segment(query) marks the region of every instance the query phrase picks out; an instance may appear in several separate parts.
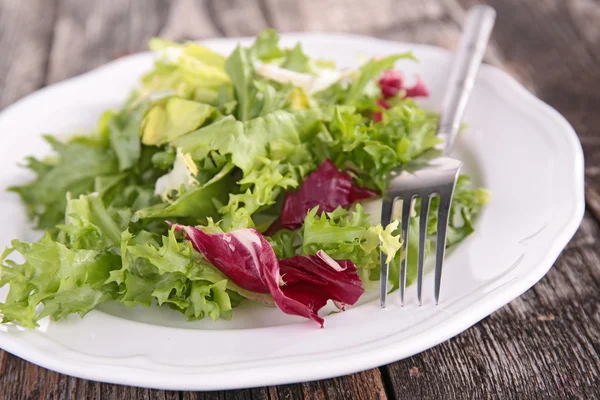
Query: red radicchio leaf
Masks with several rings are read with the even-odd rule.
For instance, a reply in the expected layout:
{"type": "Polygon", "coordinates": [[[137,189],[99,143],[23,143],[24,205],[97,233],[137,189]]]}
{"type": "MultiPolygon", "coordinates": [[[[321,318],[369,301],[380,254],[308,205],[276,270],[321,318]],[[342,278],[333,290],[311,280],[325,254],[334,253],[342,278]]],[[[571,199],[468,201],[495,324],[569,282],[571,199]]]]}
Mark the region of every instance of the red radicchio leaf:
{"type": "MultiPolygon", "coordinates": [[[[405,90],[405,97],[429,97],[429,91],[423,80],[416,74],[416,82],[414,86],[410,88],[403,88],[404,81],[403,76],[399,71],[389,70],[384,72],[378,82],[383,98],[377,100],[377,106],[383,109],[389,109],[390,107],[389,102],[383,100],[396,96],[402,88],[405,90]]],[[[375,111],[373,114],[373,121],[377,123],[382,121],[382,111],[375,111]]]]}
{"type": "Polygon", "coordinates": [[[422,79],[417,74],[416,78],[416,82],[415,85],[411,88],[407,88],[406,91],[406,97],[428,97],[429,95],[429,91],[426,85],[422,79]]]}
{"type": "MultiPolygon", "coordinates": [[[[383,99],[378,99],[377,102],[377,106],[384,109],[389,109],[391,106],[383,99]]],[[[380,111],[376,111],[375,113],[374,111],[373,120],[376,122],[381,122],[382,118],[382,112],[380,111]]]]}
{"type": "Polygon", "coordinates": [[[259,232],[252,228],[241,229],[226,233],[208,234],[194,227],[182,226],[195,249],[201,253],[217,268],[241,288],[260,293],[270,292],[276,304],[284,313],[302,316],[315,321],[323,327],[324,320],[317,313],[326,303],[328,299],[334,300],[339,307],[355,304],[364,291],[355,265],[349,260],[335,261],[323,252],[315,256],[298,256],[278,261],[270,244],[259,232]],[[280,286],[280,267],[284,277],[285,285],[280,286]]]}
{"type": "Polygon", "coordinates": [[[323,320],[316,314],[331,298],[338,308],[342,310],[348,305],[354,305],[364,292],[361,281],[358,275],[356,266],[349,260],[334,260],[325,254],[330,262],[325,261],[319,255],[311,256],[296,256],[280,260],[280,270],[285,284],[282,288],[285,295],[306,305],[311,311],[311,319],[323,324],[323,320]],[[337,268],[331,265],[332,262],[336,264],[337,268]]]}
{"type": "Polygon", "coordinates": [[[388,98],[396,96],[398,92],[402,89],[404,81],[403,76],[400,72],[393,70],[389,70],[384,72],[378,82],[383,96],[384,98],[388,98]]]}
{"type": "Polygon", "coordinates": [[[195,249],[202,254],[215,266],[237,285],[247,290],[260,293],[268,293],[270,290],[266,282],[271,279],[275,279],[278,283],[279,275],[277,260],[270,245],[263,236],[253,229],[241,229],[227,233],[208,234],[196,228],[188,226],[183,226],[184,231],[195,249]]]}
{"type": "Polygon", "coordinates": [[[290,229],[296,229],[301,226],[308,211],[318,205],[320,212],[330,212],[339,206],[346,207],[358,200],[369,198],[379,195],[375,191],[365,188],[353,185],[351,176],[343,172],[340,172],[330,160],[324,160],[318,169],[311,174],[307,178],[296,192],[287,194],[285,200],[280,220],[281,226],[290,229]]]}
{"type": "Polygon", "coordinates": [[[378,193],[370,189],[352,184],[348,199],[349,201],[349,205],[362,200],[378,196],[378,193]]]}
{"type": "Polygon", "coordinates": [[[390,109],[390,107],[391,107],[389,103],[383,99],[378,99],[377,102],[377,106],[378,106],[384,109],[390,109]]]}

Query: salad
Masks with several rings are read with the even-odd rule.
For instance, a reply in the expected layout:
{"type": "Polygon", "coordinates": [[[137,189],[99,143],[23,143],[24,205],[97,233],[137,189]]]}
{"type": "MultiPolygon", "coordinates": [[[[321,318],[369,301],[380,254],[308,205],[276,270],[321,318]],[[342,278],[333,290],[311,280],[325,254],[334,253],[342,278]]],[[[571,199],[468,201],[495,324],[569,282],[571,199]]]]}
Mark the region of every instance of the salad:
{"type": "MultiPolygon", "coordinates": [[[[19,194],[37,228],[46,232],[41,241],[29,243],[15,239],[2,255],[0,286],[10,285],[7,297],[0,307],[3,323],[15,323],[32,330],[42,318],[60,319],[77,312],[81,317],[102,303],[114,301],[130,306],[155,304],[181,312],[188,320],[232,318],[234,308],[244,300],[277,307],[285,313],[304,317],[324,326],[319,311],[330,300],[342,311],[358,302],[367,282],[379,279],[380,249],[390,264],[390,288],[397,289],[400,259],[408,257],[407,282],[416,280],[418,203],[409,223],[414,225],[407,253],[401,251],[400,220],[381,227],[377,215],[370,217],[362,206],[384,192],[389,169],[435,156],[437,114],[420,108],[414,98],[428,96],[428,88],[419,78],[411,86],[394,67],[397,61],[416,62],[412,52],[368,60],[355,69],[338,70],[332,61],[308,58],[300,44],[290,49],[280,47],[278,33],[266,29],[248,48],[238,46],[227,58],[193,42],[179,44],[156,38],[149,42],[156,59],[152,70],[146,73],[120,109],[105,111],[92,133],[63,140],[45,136],[55,153],[43,159],[27,158],[24,165],[36,174],[34,181],[9,189],[19,194]]],[[[468,176],[460,176],[455,192],[446,246],[453,246],[473,232],[473,221],[487,198],[486,190],[474,188],[468,176]]],[[[436,234],[436,199],[432,201],[427,234],[436,234]]]]}

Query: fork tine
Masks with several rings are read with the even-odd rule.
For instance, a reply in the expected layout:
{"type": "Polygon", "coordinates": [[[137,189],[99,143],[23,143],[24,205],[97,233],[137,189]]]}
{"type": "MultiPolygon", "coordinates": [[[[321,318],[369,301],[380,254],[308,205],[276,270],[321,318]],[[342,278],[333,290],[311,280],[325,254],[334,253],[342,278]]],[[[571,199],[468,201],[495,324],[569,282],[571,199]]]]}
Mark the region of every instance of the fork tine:
{"type": "Polygon", "coordinates": [[[427,194],[421,197],[421,206],[419,222],[419,234],[418,257],[417,291],[418,303],[420,307],[422,304],[422,285],[424,265],[425,251],[425,245],[427,233],[428,211],[429,213],[430,198],[427,194]]]}
{"type": "Polygon", "coordinates": [[[438,304],[441,285],[441,280],[442,268],[444,260],[446,244],[447,228],[449,220],[449,211],[451,203],[453,191],[453,186],[448,193],[440,193],[439,198],[439,206],[437,227],[436,250],[436,259],[434,281],[434,300],[436,305],[438,304]]]}
{"type": "MultiPolygon", "coordinates": [[[[385,309],[387,297],[387,286],[389,274],[389,266],[386,262],[386,256],[380,249],[380,306],[385,309]]],[[[388,199],[384,198],[382,203],[381,220],[382,227],[386,227],[391,221],[394,203],[395,199],[388,199]]]]}
{"type": "Polygon", "coordinates": [[[400,268],[400,284],[399,282],[400,292],[401,306],[404,306],[405,293],[406,285],[406,269],[408,254],[408,232],[410,221],[410,214],[411,206],[413,199],[411,196],[409,199],[403,198],[402,203],[401,229],[402,233],[401,237],[403,241],[402,246],[405,256],[402,258],[400,268]]]}

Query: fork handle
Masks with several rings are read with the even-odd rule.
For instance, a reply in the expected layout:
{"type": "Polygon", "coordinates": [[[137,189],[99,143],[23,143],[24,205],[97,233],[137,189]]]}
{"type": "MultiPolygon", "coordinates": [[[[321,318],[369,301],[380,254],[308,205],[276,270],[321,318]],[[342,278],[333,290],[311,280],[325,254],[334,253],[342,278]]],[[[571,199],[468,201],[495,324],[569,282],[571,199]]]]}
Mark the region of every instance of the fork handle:
{"type": "Polygon", "coordinates": [[[444,154],[448,154],[460,129],[463,116],[471,93],[473,88],[479,67],[482,61],[495,20],[496,13],[493,8],[483,5],[471,7],[466,17],[463,32],[451,71],[442,107],[438,130],[438,135],[444,139],[442,147],[444,154]]]}

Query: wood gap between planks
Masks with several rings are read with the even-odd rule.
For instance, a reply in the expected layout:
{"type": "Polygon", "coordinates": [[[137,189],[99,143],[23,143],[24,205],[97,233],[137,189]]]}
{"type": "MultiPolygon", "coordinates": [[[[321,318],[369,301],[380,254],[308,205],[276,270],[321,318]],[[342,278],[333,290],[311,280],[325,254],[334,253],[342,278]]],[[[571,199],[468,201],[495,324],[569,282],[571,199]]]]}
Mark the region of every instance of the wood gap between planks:
{"type": "Polygon", "coordinates": [[[388,399],[392,399],[396,400],[397,398],[394,388],[391,376],[391,372],[387,366],[383,366],[379,368],[381,376],[385,393],[388,399]]]}

